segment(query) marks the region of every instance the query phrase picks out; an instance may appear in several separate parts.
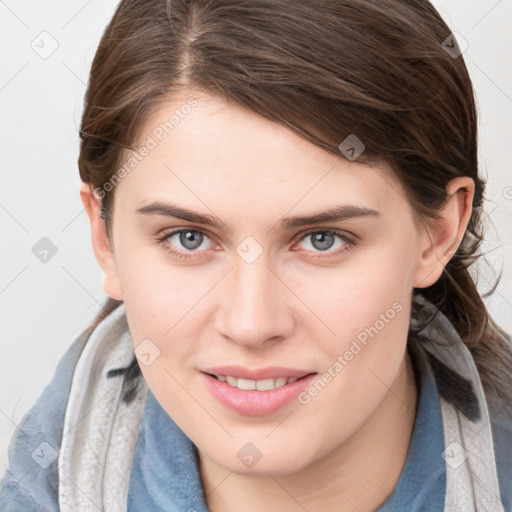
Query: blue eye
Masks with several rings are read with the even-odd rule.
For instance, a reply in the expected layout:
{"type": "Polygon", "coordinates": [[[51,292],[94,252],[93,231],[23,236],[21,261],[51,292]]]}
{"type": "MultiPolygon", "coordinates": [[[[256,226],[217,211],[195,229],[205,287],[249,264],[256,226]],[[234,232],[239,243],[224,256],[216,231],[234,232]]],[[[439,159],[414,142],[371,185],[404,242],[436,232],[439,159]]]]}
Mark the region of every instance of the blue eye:
{"type": "Polygon", "coordinates": [[[200,231],[188,230],[180,230],[182,231],[177,231],[172,234],[172,236],[179,235],[179,240],[180,244],[187,249],[192,250],[196,249],[200,247],[202,243],[204,238],[204,234],[200,231]]]}
{"type": "Polygon", "coordinates": [[[343,233],[336,230],[317,230],[311,230],[303,235],[300,240],[305,240],[309,241],[310,245],[314,250],[310,252],[316,252],[321,254],[315,255],[315,257],[323,257],[321,253],[327,253],[328,257],[340,255],[351,248],[351,247],[356,245],[354,240],[343,233]],[[338,238],[341,242],[336,245],[335,239],[338,238]],[[334,246],[338,249],[333,251],[329,250],[334,246]]]}
{"type": "MultiPolygon", "coordinates": [[[[198,250],[209,237],[199,229],[182,228],[167,232],[157,238],[158,242],[172,255],[181,259],[186,259],[195,257],[194,252],[201,253],[205,250],[198,250]],[[172,248],[179,244],[185,249],[183,250],[177,250],[172,248]],[[177,235],[176,241],[170,245],[169,241],[177,235]]],[[[336,230],[322,230],[316,229],[308,232],[302,235],[298,242],[308,239],[312,248],[305,251],[310,252],[317,258],[338,256],[347,251],[356,244],[354,240],[343,233],[336,230]],[[336,245],[336,238],[341,242],[336,245]],[[334,245],[337,250],[330,250],[334,245]],[[324,257],[322,253],[327,253],[324,257]]]]}
{"type": "Polygon", "coordinates": [[[179,229],[166,233],[158,239],[158,242],[169,252],[174,256],[176,256],[182,259],[186,259],[190,257],[193,257],[192,254],[187,254],[187,251],[177,251],[171,248],[171,246],[166,242],[173,237],[179,234],[178,240],[182,247],[192,252],[201,252],[199,251],[194,251],[201,246],[206,236],[204,233],[199,230],[191,229],[179,229]]]}

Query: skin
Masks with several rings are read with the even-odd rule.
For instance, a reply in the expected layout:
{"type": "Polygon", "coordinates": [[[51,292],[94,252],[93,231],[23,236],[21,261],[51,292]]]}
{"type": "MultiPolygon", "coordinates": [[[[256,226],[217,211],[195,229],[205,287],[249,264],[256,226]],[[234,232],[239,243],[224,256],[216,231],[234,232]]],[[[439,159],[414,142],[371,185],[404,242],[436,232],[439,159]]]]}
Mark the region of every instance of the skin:
{"type": "Polygon", "coordinates": [[[141,142],[192,95],[199,103],[115,188],[112,240],[108,239],[99,216],[99,202],[86,183],[80,190],[90,220],[94,253],[104,273],[103,287],[110,296],[124,302],[135,348],[148,337],[161,354],[148,366],[140,365],[144,378],[160,404],[198,448],[200,474],[210,511],[372,511],[392,493],[404,465],[414,426],[418,392],[406,346],[412,288],[433,285],[459,245],[470,217],[474,185],[469,177],[456,178],[447,185],[448,198],[438,219],[431,222],[430,233],[415,221],[414,212],[395,176],[385,166],[369,167],[327,153],[283,127],[241,107],[205,93],[189,90],[181,97],[175,96],[153,113],[141,129],[141,142]],[[225,363],[258,368],[275,364],[325,373],[365,327],[371,326],[397,302],[403,307],[306,406],[295,401],[277,412],[263,416],[245,416],[224,407],[207,389],[198,370],[225,363]],[[377,210],[381,216],[356,218],[282,231],[278,223],[283,217],[305,215],[339,204],[353,204],[377,210]],[[214,216],[225,224],[224,230],[170,217],[142,215],[135,210],[156,200],[171,201],[188,209],[214,216]],[[195,228],[205,235],[198,249],[188,249],[175,234],[166,245],[191,256],[186,261],[168,253],[155,237],[172,228],[195,228]],[[310,228],[323,233],[327,228],[358,237],[353,246],[336,237],[325,250],[305,234],[310,228]],[[250,264],[235,252],[247,235],[253,237],[264,251],[250,264]],[[250,441],[263,455],[251,469],[238,460],[237,452],[250,441]]]}

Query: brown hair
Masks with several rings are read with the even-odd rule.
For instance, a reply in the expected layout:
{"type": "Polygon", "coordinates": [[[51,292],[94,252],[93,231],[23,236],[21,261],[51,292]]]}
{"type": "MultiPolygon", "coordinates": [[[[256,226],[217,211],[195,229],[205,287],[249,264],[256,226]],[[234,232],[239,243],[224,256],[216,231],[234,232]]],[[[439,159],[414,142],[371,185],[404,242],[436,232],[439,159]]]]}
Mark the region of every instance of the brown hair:
{"type": "MultiPolygon", "coordinates": [[[[397,174],[417,215],[424,220],[436,216],[446,197],[446,182],[457,176],[470,176],[476,184],[472,215],[463,240],[436,283],[420,292],[448,317],[473,355],[487,394],[504,398],[512,396],[512,353],[505,334],[491,318],[467,268],[480,257],[479,248],[483,237],[482,206],[485,182],[478,176],[477,145],[477,118],[472,84],[462,56],[457,56],[451,31],[428,0],[170,0],[122,0],[104,33],[92,64],[81,127],[79,165],[81,180],[100,190],[122,164],[128,149],[132,149],[145,119],[169,95],[188,86],[223,97],[283,125],[328,152],[341,156],[339,143],[352,133],[366,145],[357,162],[385,162],[397,174]],[[447,52],[446,41],[455,49],[447,52]]],[[[114,191],[102,194],[105,230],[111,236],[114,191]]],[[[91,326],[90,331],[121,303],[110,298],[91,326]]]]}

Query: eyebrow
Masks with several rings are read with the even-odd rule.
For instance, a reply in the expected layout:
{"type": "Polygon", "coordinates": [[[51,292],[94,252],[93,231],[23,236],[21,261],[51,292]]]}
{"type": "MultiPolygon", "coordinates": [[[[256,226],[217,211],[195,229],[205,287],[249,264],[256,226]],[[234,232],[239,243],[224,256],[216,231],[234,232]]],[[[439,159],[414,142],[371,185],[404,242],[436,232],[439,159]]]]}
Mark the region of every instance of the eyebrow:
{"type": "MultiPolygon", "coordinates": [[[[373,209],[356,205],[347,204],[333,207],[323,211],[304,216],[286,217],[281,220],[279,224],[282,230],[291,230],[303,226],[328,222],[340,221],[354,218],[367,217],[380,217],[381,213],[373,209]]],[[[221,230],[225,228],[225,224],[213,215],[200,213],[192,211],[171,203],[156,202],[140,207],[135,212],[146,215],[158,215],[172,217],[199,224],[201,224],[221,230]]]]}

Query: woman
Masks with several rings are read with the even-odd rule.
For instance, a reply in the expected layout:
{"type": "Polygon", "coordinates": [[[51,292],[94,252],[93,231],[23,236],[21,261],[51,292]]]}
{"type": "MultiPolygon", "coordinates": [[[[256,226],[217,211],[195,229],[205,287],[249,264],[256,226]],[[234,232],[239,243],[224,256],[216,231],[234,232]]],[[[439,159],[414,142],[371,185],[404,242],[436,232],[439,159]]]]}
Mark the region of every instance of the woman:
{"type": "Polygon", "coordinates": [[[3,480],[1,510],[352,511],[503,511],[512,508],[512,351],[508,335],[492,320],[467,269],[477,258],[482,235],[481,212],[485,185],[478,175],[476,114],[471,82],[454,36],[428,1],[146,1],[122,0],[101,41],[92,66],[80,134],[81,197],[90,219],[94,252],[103,272],[109,302],[90,328],[79,336],[64,356],[51,383],[25,418],[11,443],[9,469],[3,480]]]}

